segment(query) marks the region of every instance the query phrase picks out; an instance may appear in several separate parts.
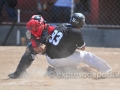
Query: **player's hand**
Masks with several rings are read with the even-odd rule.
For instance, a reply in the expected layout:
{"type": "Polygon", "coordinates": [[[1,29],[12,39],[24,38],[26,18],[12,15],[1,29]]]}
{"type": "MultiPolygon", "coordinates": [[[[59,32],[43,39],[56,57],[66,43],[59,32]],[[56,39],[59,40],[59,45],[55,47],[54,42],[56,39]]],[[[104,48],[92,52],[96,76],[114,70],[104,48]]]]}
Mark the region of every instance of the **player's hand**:
{"type": "Polygon", "coordinates": [[[37,53],[42,53],[46,51],[46,45],[44,44],[40,44],[39,46],[34,48],[34,51],[37,53]]]}
{"type": "Polygon", "coordinates": [[[41,54],[45,54],[46,50],[46,46],[47,45],[43,44],[40,46],[42,49],[42,50],[41,54]]]}

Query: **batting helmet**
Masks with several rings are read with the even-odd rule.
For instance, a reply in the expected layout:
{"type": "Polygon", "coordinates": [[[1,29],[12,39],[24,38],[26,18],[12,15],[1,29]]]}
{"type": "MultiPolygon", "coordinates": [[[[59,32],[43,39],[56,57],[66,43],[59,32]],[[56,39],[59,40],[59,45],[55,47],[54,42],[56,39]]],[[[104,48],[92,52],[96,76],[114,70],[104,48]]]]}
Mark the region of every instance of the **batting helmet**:
{"type": "Polygon", "coordinates": [[[33,15],[29,21],[27,22],[26,27],[34,36],[38,38],[39,37],[41,36],[42,32],[45,27],[45,22],[46,22],[41,15],[33,15]]]}
{"type": "Polygon", "coordinates": [[[82,28],[85,24],[85,16],[81,13],[74,13],[71,18],[70,20],[70,24],[75,27],[78,28],[82,28]]]}

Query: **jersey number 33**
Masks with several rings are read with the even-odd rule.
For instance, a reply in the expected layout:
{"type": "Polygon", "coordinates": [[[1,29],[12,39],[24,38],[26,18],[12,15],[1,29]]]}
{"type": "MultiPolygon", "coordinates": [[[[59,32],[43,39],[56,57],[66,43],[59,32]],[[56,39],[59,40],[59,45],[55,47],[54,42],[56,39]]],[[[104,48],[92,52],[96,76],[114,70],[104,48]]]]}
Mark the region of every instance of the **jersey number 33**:
{"type": "Polygon", "coordinates": [[[52,34],[50,40],[49,38],[49,42],[56,46],[57,45],[58,45],[60,41],[63,36],[63,33],[61,32],[56,31],[58,30],[54,30],[54,32],[52,34]]]}

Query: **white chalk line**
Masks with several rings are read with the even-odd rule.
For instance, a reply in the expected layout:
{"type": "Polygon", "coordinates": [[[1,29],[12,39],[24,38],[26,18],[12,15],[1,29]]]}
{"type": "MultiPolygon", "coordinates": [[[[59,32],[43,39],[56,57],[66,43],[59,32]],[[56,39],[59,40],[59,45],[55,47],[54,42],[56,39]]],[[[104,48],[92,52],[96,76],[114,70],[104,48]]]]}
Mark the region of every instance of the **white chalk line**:
{"type": "Polygon", "coordinates": [[[18,81],[20,82],[7,82],[0,84],[3,86],[10,86],[19,85],[17,86],[21,85],[25,85],[28,81],[20,81],[22,82],[18,81]]]}
{"type": "Polygon", "coordinates": [[[44,85],[44,81],[42,80],[38,81],[40,82],[34,81],[30,82],[32,81],[22,81],[10,82],[6,82],[1,84],[1,86],[26,86],[24,85],[31,86],[40,86],[40,83],[43,83],[44,85]]]}

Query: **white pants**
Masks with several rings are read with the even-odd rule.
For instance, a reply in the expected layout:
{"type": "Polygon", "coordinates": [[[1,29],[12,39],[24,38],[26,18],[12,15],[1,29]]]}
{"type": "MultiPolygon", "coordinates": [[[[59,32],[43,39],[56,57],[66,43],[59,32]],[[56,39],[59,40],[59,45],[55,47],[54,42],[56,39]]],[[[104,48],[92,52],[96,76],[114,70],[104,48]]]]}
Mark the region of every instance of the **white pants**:
{"type": "Polygon", "coordinates": [[[75,51],[71,56],[64,58],[55,59],[51,59],[51,58],[47,56],[46,58],[48,62],[51,66],[58,67],[64,67],[73,66],[77,65],[82,62],[83,63],[84,63],[97,70],[103,73],[107,73],[107,72],[111,71],[111,67],[109,66],[107,62],[106,62],[100,58],[89,52],[83,51],[75,51]]]}

